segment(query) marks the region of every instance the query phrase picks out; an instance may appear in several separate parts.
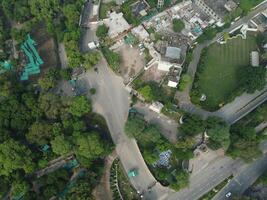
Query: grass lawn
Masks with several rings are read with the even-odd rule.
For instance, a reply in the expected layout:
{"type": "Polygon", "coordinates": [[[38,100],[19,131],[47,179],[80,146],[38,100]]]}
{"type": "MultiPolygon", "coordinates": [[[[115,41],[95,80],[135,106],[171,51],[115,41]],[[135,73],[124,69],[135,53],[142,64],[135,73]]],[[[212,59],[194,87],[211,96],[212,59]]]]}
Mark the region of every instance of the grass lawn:
{"type": "Polygon", "coordinates": [[[257,45],[254,37],[248,36],[246,40],[244,40],[240,37],[230,40],[225,44],[220,45],[216,43],[210,46],[207,51],[207,55],[205,59],[204,64],[201,69],[198,73],[199,79],[197,83],[199,92],[205,94],[207,97],[206,101],[202,103],[204,107],[213,109],[218,107],[220,104],[224,104],[230,98],[234,91],[238,89],[240,85],[239,82],[239,73],[241,69],[245,66],[249,65],[250,61],[250,52],[257,49],[257,45]]]}
{"type": "Polygon", "coordinates": [[[249,10],[262,2],[264,1],[262,0],[240,0],[240,6],[242,9],[243,10],[246,12],[250,11],[249,10]]]}

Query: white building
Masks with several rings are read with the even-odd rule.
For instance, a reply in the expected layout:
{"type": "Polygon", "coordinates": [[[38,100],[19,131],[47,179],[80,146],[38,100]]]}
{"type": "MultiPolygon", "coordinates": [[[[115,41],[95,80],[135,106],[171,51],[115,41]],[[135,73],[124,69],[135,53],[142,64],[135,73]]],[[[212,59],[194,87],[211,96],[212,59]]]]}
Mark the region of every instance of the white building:
{"type": "Polygon", "coordinates": [[[259,65],[259,53],[256,51],[252,51],[251,54],[251,65],[254,67],[258,67],[259,65]]]}
{"type": "Polygon", "coordinates": [[[159,102],[153,102],[149,107],[149,109],[157,113],[160,113],[163,107],[164,107],[163,104],[162,104],[159,102]]]}
{"type": "Polygon", "coordinates": [[[207,4],[202,0],[192,0],[193,2],[194,3],[200,8],[209,16],[218,22],[221,22],[222,20],[207,4]]]}
{"type": "Polygon", "coordinates": [[[176,68],[181,68],[181,65],[180,64],[172,63],[165,61],[160,60],[158,63],[158,70],[169,72],[167,71],[171,70],[169,69],[173,67],[176,68]]]}
{"type": "Polygon", "coordinates": [[[103,20],[106,26],[110,27],[109,28],[108,34],[110,38],[114,38],[118,36],[126,31],[128,31],[131,27],[128,23],[123,17],[123,13],[119,13],[114,12],[110,13],[109,18],[103,20]]]}

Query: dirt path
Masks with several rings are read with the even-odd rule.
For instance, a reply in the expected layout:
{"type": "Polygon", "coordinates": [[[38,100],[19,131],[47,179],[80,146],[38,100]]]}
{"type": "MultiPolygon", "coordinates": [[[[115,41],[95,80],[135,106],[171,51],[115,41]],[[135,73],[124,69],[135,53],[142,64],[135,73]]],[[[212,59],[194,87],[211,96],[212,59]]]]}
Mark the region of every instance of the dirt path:
{"type": "Polygon", "coordinates": [[[109,180],[110,176],[110,172],[111,166],[113,162],[117,157],[116,151],[114,150],[110,155],[106,157],[105,162],[104,172],[99,185],[93,190],[93,194],[96,200],[112,200],[112,193],[110,189],[110,182],[109,180]]]}

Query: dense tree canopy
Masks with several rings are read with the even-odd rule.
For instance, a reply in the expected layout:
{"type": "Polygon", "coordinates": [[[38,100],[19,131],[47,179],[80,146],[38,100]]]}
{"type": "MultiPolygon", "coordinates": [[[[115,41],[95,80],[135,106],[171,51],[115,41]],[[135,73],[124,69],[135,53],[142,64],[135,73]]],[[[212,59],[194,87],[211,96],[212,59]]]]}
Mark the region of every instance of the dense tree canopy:
{"type": "Polygon", "coordinates": [[[21,169],[25,171],[25,173],[29,173],[32,172],[34,166],[33,165],[31,151],[26,147],[18,142],[12,139],[9,139],[0,144],[0,175],[4,175],[7,176],[14,172],[16,170],[21,169]]]}
{"type": "Polygon", "coordinates": [[[180,19],[175,19],[177,18],[173,19],[172,23],[173,21],[173,30],[176,32],[180,32],[184,29],[185,25],[183,21],[180,19]]]}
{"type": "Polygon", "coordinates": [[[107,35],[109,29],[104,23],[103,25],[99,25],[97,28],[96,32],[96,36],[100,38],[101,39],[105,38],[107,35]]]}

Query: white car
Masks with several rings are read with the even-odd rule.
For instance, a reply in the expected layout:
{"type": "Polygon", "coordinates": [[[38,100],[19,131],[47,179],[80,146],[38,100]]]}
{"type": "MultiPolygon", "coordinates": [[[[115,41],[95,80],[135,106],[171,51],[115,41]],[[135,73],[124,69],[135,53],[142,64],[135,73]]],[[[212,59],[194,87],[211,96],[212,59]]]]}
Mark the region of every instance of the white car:
{"type": "Polygon", "coordinates": [[[228,199],[231,195],[231,192],[229,192],[225,195],[228,199]]]}

